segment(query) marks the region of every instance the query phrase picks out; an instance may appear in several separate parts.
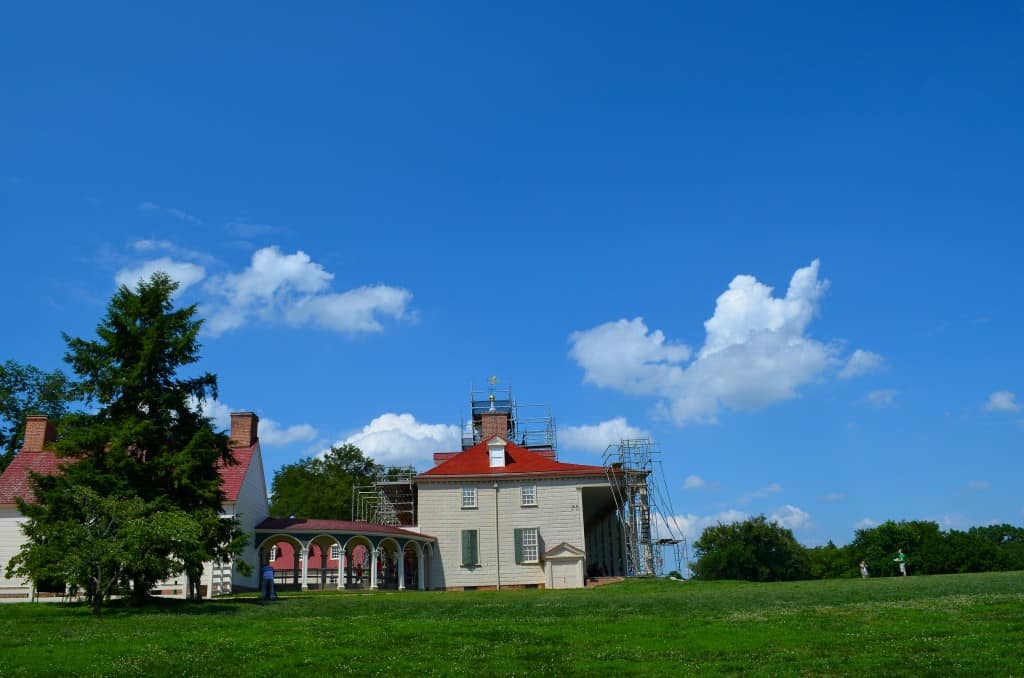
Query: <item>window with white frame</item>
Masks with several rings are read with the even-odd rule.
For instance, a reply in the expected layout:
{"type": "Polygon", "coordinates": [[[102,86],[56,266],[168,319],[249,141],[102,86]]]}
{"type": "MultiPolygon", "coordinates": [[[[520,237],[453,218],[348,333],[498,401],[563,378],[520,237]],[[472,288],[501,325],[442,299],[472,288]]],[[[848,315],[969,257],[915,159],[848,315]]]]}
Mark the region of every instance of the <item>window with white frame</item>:
{"type": "Polygon", "coordinates": [[[475,487],[462,487],[462,508],[477,508],[477,492],[475,487]]]}
{"type": "Polygon", "coordinates": [[[335,544],[330,547],[330,554],[329,558],[336,561],[340,559],[340,545],[335,544]]]}
{"type": "Polygon", "coordinates": [[[269,557],[269,562],[274,562],[277,558],[280,550],[278,546],[275,545],[270,548],[269,557]]]}
{"type": "Polygon", "coordinates": [[[537,528],[518,528],[514,530],[515,542],[515,554],[517,563],[535,563],[539,561],[539,537],[537,528]]]}
{"type": "Polygon", "coordinates": [[[521,487],[521,506],[537,506],[537,498],[536,485],[529,485],[521,487]]]}

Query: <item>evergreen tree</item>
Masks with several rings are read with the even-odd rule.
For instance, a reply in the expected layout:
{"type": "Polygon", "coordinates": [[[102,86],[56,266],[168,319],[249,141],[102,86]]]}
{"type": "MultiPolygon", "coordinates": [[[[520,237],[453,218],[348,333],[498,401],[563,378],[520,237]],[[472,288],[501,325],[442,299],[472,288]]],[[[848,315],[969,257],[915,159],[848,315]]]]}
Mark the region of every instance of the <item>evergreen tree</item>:
{"type": "MultiPolygon", "coordinates": [[[[59,536],[62,527],[76,520],[111,525],[104,538],[115,539],[122,547],[110,549],[119,565],[110,585],[95,589],[96,596],[126,591],[130,582],[133,596],[142,598],[157,581],[184,570],[190,582],[190,597],[197,598],[203,561],[224,561],[241,552],[247,539],[234,520],[220,518],[224,496],[217,464],[235,464],[225,434],[215,432],[196,404],[217,395],[216,377],[208,372],[182,378],[179,372],[198,361],[200,320],[195,318],[195,305],[175,310],[171,301],[178,284],[160,272],[133,290],[123,285],[113,297],[97,329],[95,341],[64,336],[69,348],[65,358],[75,373],[74,393],[97,411],[70,415],[61,421],[57,453],[68,459],[60,476],[34,478],[36,505],[18,505],[29,519],[25,530],[30,540],[12,567],[35,578],[40,561],[31,554],[59,536]],[[150,541],[127,538],[133,534],[116,527],[140,520],[155,527],[150,541]],[[174,532],[158,532],[156,526],[177,526],[187,539],[174,538],[174,532]],[[126,517],[125,501],[131,505],[130,520],[126,517]]],[[[64,571],[70,582],[85,579],[64,571]]]]}

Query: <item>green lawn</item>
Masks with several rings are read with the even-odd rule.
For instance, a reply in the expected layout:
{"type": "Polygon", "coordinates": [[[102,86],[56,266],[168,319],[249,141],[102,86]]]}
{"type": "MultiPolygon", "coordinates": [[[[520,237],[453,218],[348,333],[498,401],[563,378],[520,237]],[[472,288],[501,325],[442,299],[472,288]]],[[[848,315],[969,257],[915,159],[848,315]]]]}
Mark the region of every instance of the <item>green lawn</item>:
{"type": "Polygon", "coordinates": [[[585,591],[434,592],[286,594],[280,601],[265,604],[248,595],[199,604],[168,601],[143,609],[110,608],[98,619],[80,606],[0,604],[0,675],[292,675],[299,672],[329,676],[407,673],[480,674],[676,675],[689,673],[914,675],[1024,675],[1024,572],[769,584],[633,581],[585,591]]]}

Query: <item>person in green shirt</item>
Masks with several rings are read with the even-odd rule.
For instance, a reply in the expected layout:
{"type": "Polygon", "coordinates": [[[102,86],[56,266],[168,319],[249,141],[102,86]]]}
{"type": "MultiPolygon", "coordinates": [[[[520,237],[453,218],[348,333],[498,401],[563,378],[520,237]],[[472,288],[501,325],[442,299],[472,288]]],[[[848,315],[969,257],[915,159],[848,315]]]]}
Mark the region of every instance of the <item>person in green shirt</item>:
{"type": "Polygon", "coordinates": [[[894,562],[897,562],[902,576],[907,576],[906,565],[906,557],[902,550],[903,549],[898,549],[898,554],[896,558],[894,558],[894,562]]]}

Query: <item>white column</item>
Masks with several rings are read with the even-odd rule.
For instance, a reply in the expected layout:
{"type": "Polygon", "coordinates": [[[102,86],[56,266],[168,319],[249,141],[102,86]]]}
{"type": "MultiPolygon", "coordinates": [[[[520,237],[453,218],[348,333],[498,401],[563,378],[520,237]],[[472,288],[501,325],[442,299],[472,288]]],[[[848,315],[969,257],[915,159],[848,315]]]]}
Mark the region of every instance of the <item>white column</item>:
{"type": "Polygon", "coordinates": [[[398,579],[398,590],[404,590],[405,586],[404,579],[405,579],[404,566],[404,548],[398,555],[397,571],[398,579]]]}
{"type": "Polygon", "coordinates": [[[337,589],[340,590],[344,589],[345,574],[347,569],[347,556],[346,552],[342,550],[340,553],[338,563],[339,567],[338,576],[337,589]]]}
{"type": "Polygon", "coordinates": [[[306,544],[302,544],[301,548],[302,558],[302,571],[301,590],[308,590],[308,566],[309,546],[306,544]]]}
{"type": "Polygon", "coordinates": [[[424,590],[424,565],[425,549],[420,546],[417,557],[418,581],[418,590],[424,590]]]}
{"type": "Polygon", "coordinates": [[[373,548],[371,554],[372,558],[371,565],[371,580],[370,589],[378,589],[377,575],[378,561],[379,556],[378,555],[379,548],[373,548]]]}

